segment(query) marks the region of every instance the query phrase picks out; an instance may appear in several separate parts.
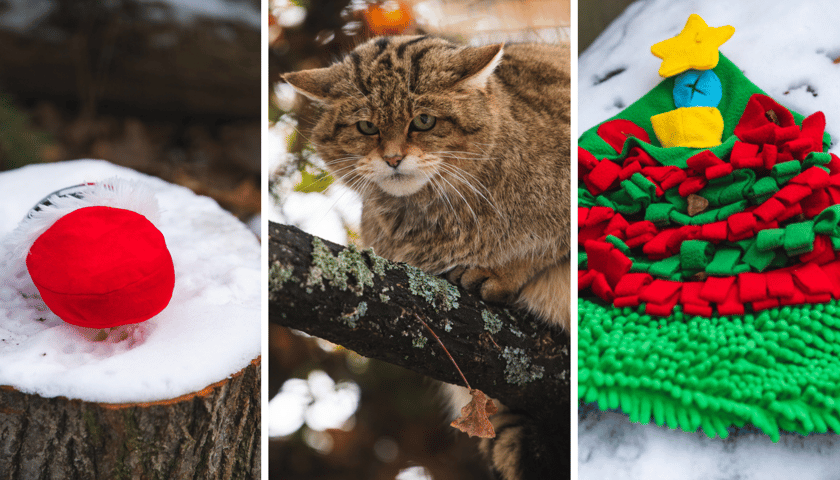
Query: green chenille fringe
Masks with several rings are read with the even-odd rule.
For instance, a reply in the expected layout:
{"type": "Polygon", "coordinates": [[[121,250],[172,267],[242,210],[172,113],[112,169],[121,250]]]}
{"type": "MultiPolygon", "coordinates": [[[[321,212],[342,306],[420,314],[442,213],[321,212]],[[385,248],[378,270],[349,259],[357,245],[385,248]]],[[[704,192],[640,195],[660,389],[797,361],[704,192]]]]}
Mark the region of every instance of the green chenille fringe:
{"type": "Polygon", "coordinates": [[[779,440],[781,431],[808,433],[840,432],[840,307],[838,301],[821,304],[774,308],[755,314],[736,316],[701,317],[684,315],[679,304],[668,318],[644,315],[645,306],[621,308],[607,306],[602,302],[581,298],[579,302],[578,358],[579,398],[586,402],[596,402],[601,410],[620,409],[634,422],[658,424],[691,432],[700,428],[710,437],[727,437],[729,426],[741,427],[750,422],[775,441],[779,440]]]}

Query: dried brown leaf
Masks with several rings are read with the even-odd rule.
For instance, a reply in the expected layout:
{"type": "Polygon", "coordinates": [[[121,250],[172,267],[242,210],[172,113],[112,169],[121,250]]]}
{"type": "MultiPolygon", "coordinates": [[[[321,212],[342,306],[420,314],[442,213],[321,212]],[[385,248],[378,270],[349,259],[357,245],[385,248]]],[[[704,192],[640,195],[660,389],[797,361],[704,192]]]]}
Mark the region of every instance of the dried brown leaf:
{"type": "Polygon", "coordinates": [[[450,425],[472,436],[476,436],[482,438],[495,438],[495,431],[488,417],[493,414],[497,413],[498,408],[492,400],[488,399],[484,393],[477,389],[469,389],[473,399],[461,409],[461,416],[454,420],[450,425]]]}

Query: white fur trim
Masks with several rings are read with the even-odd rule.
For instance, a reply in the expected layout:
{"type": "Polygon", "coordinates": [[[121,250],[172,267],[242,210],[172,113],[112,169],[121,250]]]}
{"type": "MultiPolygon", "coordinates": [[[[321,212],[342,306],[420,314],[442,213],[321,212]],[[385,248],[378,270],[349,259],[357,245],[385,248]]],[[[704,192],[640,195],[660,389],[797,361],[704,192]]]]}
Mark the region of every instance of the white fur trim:
{"type": "Polygon", "coordinates": [[[0,264],[7,272],[19,275],[26,271],[25,259],[33,243],[60,218],[78,209],[93,206],[105,206],[133,211],[142,215],[157,226],[160,216],[159,206],[152,190],[141,182],[114,177],[83,186],[76,190],[82,197],[51,195],[44,200],[49,201],[50,205],[39,204],[39,210],[31,210],[18,226],[3,239],[0,246],[6,253],[6,258],[1,259],[0,264]]]}

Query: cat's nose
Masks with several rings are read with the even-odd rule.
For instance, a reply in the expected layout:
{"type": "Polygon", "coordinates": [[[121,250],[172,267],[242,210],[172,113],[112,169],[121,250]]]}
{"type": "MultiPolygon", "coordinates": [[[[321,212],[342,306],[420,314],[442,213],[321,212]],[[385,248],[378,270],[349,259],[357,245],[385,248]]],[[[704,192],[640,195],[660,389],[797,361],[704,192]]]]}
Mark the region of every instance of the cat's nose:
{"type": "Polygon", "coordinates": [[[403,160],[404,156],[399,154],[394,154],[396,155],[389,155],[383,156],[383,158],[387,164],[394,168],[397,168],[401,162],[403,160]]]}

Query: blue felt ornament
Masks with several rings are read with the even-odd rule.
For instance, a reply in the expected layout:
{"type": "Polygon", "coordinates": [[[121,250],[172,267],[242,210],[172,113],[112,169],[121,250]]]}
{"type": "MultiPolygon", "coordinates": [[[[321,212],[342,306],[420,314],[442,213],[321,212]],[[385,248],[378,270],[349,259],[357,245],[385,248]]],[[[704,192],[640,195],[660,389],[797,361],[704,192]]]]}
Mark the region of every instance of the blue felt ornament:
{"type": "Polygon", "coordinates": [[[717,75],[711,70],[688,70],[675,78],[675,84],[673,92],[674,101],[677,108],[686,107],[717,107],[721,100],[722,96],[722,87],[721,82],[717,75]]]}

